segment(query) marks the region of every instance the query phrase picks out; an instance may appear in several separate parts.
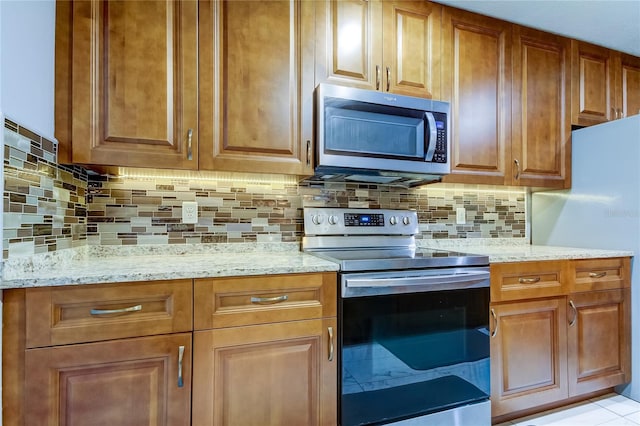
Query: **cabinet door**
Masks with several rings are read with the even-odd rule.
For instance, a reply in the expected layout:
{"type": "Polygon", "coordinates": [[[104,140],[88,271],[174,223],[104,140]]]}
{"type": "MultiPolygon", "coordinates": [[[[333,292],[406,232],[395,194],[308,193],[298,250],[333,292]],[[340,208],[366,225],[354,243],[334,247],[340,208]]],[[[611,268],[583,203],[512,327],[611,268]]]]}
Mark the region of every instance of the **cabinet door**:
{"type": "Polygon", "coordinates": [[[491,343],[491,396],[493,417],[561,400],[568,397],[567,380],[566,325],[566,299],[564,297],[535,301],[516,302],[507,304],[492,305],[491,312],[494,319],[491,343]]]}
{"type": "Polygon", "coordinates": [[[329,333],[329,328],[336,333],[336,319],[332,318],[289,322],[201,331],[194,332],[194,371],[198,371],[194,377],[193,400],[193,425],[333,425],[337,424],[337,382],[336,355],[331,353],[337,349],[337,335],[329,333]]]}
{"type": "Polygon", "coordinates": [[[562,188],[570,186],[571,136],[570,107],[570,40],[565,38],[514,25],[512,113],[513,120],[512,129],[512,184],[517,185],[562,188]]]}
{"type": "Polygon", "coordinates": [[[511,24],[478,15],[444,7],[443,18],[443,98],[451,102],[452,123],[451,130],[452,157],[451,162],[451,174],[442,179],[446,182],[497,184],[502,185],[508,182],[506,161],[510,156],[511,125],[510,121],[511,99],[511,24]]]}
{"type": "Polygon", "coordinates": [[[613,87],[614,79],[613,70],[614,64],[612,53],[609,49],[580,42],[572,39],[572,124],[586,126],[606,122],[616,118],[614,99],[615,94],[613,87]]]}
{"type": "Polygon", "coordinates": [[[200,169],[217,170],[290,174],[311,174],[313,89],[314,1],[199,1],[199,20],[200,136],[201,146],[200,169]]]}
{"type": "Polygon", "coordinates": [[[72,159],[73,163],[184,169],[198,168],[197,89],[197,3],[192,1],[180,2],[154,1],[103,1],[93,0],[73,2],[71,69],[72,77],[71,118],[72,159]]]}
{"type": "Polygon", "coordinates": [[[382,31],[384,43],[383,50],[383,85],[382,90],[399,94],[428,98],[440,98],[441,66],[440,62],[441,38],[440,34],[441,22],[441,6],[430,2],[420,1],[383,1],[383,27],[382,31]]]}
{"type": "Polygon", "coordinates": [[[640,114],[640,58],[628,55],[622,54],[620,69],[618,76],[620,82],[616,84],[617,91],[617,102],[619,105],[621,117],[625,117],[640,114]]]}
{"type": "Polygon", "coordinates": [[[630,372],[630,311],[629,307],[630,289],[612,290],[570,294],[569,299],[569,314],[570,319],[567,338],[568,344],[568,365],[569,395],[574,396],[608,388],[627,382],[631,379],[630,372]]]}
{"type": "Polygon", "coordinates": [[[323,82],[372,90],[379,90],[382,86],[382,2],[378,0],[345,0],[343,1],[318,1],[314,2],[316,6],[316,85],[323,82]]]}
{"type": "Polygon", "coordinates": [[[69,426],[90,425],[95,426],[190,425],[191,373],[191,333],[178,334],[26,350],[25,393],[26,416],[25,425],[62,425],[69,426]],[[184,347],[181,370],[179,364],[179,347],[184,347]],[[180,370],[182,375],[182,386],[178,385],[180,370]]]}

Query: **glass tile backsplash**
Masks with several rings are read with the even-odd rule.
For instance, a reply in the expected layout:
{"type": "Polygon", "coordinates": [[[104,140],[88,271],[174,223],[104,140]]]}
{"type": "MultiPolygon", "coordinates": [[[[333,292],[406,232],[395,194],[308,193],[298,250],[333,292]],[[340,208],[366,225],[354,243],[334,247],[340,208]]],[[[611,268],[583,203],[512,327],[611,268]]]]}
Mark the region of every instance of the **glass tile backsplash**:
{"type": "Polygon", "coordinates": [[[191,244],[225,242],[299,242],[303,234],[302,210],[305,206],[362,207],[413,209],[418,211],[422,238],[526,238],[526,194],[523,190],[443,185],[438,184],[416,189],[403,189],[384,186],[349,183],[326,183],[319,186],[298,182],[292,177],[271,180],[248,175],[226,173],[224,178],[202,172],[176,177],[161,171],[124,177],[93,174],[80,167],[56,164],[56,143],[48,140],[10,120],[4,120],[4,207],[3,258],[25,256],[84,245],[191,244]],[[198,224],[182,224],[182,201],[198,201],[198,224]],[[456,224],[457,208],[465,208],[465,224],[456,224]]]}

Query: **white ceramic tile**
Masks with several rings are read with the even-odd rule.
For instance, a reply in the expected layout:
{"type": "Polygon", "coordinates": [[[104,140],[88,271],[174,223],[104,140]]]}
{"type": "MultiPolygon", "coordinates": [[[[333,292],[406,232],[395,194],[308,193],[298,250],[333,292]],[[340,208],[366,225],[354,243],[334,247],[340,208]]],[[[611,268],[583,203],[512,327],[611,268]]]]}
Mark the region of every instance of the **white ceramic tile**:
{"type": "Polygon", "coordinates": [[[610,394],[600,398],[594,399],[593,402],[623,417],[636,412],[640,412],[640,403],[625,397],[621,395],[614,394],[610,394]]]}
{"type": "Polygon", "coordinates": [[[638,426],[638,423],[632,421],[632,420],[628,419],[625,417],[619,417],[613,420],[602,424],[597,426],[638,426]]]}
{"type": "Polygon", "coordinates": [[[636,412],[623,417],[626,419],[636,424],[640,425],[640,412],[636,412]]]}
{"type": "Polygon", "coordinates": [[[616,414],[594,403],[588,402],[587,403],[575,404],[563,409],[555,410],[524,418],[513,422],[518,426],[597,426],[603,423],[620,418],[616,414]]]}

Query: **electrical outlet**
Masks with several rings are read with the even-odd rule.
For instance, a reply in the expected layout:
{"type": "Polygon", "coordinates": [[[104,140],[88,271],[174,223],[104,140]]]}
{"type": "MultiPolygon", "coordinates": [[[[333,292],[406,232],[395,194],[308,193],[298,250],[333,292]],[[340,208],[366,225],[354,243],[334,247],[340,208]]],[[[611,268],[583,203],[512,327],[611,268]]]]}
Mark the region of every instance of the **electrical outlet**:
{"type": "Polygon", "coordinates": [[[198,222],[198,202],[192,202],[184,201],[182,204],[182,222],[186,224],[194,224],[198,222]]]}
{"type": "Polygon", "coordinates": [[[466,224],[466,209],[463,207],[460,207],[456,208],[456,224],[466,224]]]}

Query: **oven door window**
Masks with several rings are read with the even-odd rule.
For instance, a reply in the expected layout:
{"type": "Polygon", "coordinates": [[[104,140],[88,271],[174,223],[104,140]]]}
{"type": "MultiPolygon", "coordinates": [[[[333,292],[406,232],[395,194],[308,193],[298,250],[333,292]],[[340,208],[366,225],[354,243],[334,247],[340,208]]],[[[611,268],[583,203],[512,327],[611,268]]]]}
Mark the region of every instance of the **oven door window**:
{"type": "Polygon", "coordinates": [[[489,288],[470,289],[342,299],[342,352],[342,390],[341,409],[343,426],[385,423],[437,412],[488,399],[490,392],[488,309],[489,303],[489,288]]]}

